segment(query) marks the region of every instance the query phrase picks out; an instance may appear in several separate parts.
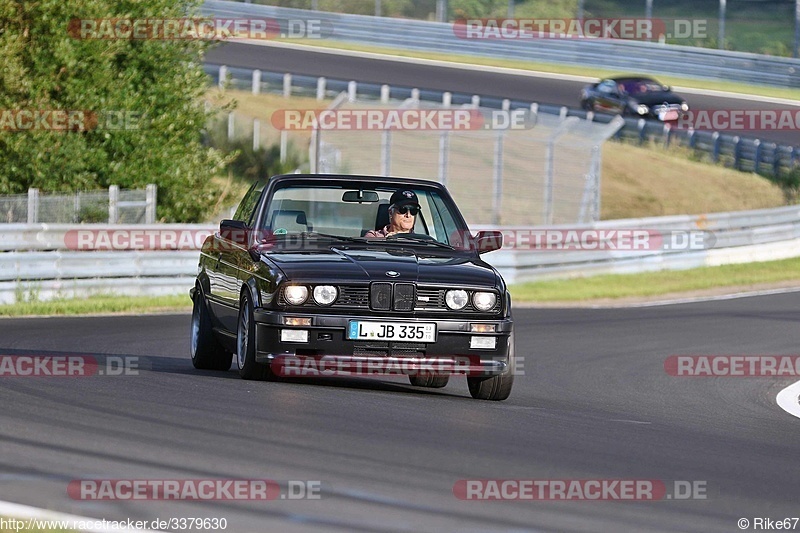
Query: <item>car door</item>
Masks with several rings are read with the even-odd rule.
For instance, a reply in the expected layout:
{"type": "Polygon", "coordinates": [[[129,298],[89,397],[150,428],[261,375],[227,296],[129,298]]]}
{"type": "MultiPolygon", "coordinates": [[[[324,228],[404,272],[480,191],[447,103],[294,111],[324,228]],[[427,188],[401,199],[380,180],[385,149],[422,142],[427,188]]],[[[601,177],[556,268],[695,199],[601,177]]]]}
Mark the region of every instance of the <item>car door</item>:
{"type": "MultiPolygon", "coordinates": [[[[209,282],[211,293],[209,300],[211,304],[213,313],[223,328],[229,332],[236,331],[241,283],[240,269],[245,258],[249,259],[248,247],[249,237],[246,230],[236,230],[227,232],[219,232],[215,234],[215,250],[218,255],[217,264],[212,276],[209,272],[209,282]]],[[[260,199],[263,189],[263,182],[255,182],[244,197],[232,219],[241,223],[243,228],[249,228],[260,199]]]]}
{"type": "Polygon", "coordinates": [[[595,109],[602,112],[618,114],[624,113],[625,105],[625,101],[623,96],[618,89],[617,84],[614,80],[603,80],[597,87],[597,95],[595,101],[595,109]]]}

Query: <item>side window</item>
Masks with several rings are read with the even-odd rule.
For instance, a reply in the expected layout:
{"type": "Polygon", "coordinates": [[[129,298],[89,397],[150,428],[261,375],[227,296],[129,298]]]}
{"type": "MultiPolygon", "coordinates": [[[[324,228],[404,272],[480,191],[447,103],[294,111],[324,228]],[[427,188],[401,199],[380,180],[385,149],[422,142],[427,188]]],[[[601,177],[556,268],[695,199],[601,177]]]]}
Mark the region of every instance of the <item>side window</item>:
{"type": "Polygon", "coordinates": [[[264,186],[263,182],[259,180],[252,185],[239,205],[234,216],[234,219],[244,222],[250,227],[252,227],[253,218],[255,213],[260,196],[264,186]]]}
{"type": "Polygon", "coordinates": [[[605,94],[609,94],[613,92],[615,87],[615,83],[614,82],[609,80],[604,80],[598,87],[598,89],[601,93],[605,94]]]}

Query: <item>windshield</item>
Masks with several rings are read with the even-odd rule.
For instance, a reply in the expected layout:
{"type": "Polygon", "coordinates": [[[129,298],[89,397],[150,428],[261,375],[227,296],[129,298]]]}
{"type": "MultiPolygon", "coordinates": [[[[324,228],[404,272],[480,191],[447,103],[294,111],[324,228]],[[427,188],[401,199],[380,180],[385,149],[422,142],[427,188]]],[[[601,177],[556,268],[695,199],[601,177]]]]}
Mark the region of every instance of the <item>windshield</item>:
{"type": "Polygon", "coordinates": [[[656,92],[663,92],[665,87],[654,80],[646,79],[642,79],[640,80],[627,80],[621,83],[620,83],[625,93],[632,95],[642,94],[656,92]]]}
{"type": "MultiPolygon", "coordinates": [[[[398,185],[370,186],[359,184],[309,185],[303,184],[283,187],[274,191],[261,221],[261,227],[275,235],[306,233],[311,233],[366,242],[378,239],[385,240],[385,235],[375,235],[376,230],[382,230],[390,223],[389,205],[392,194],[398,190],[398,185]]],[[[414,241],[445,244],[451,246],[461,246],[461,237],[466,230],[456,207],[436,190],[419,187],[400,187],[416,193],[419,211],[414,218],[410,232],[390,235],[389,239],[407,244],[414,241]]]]}

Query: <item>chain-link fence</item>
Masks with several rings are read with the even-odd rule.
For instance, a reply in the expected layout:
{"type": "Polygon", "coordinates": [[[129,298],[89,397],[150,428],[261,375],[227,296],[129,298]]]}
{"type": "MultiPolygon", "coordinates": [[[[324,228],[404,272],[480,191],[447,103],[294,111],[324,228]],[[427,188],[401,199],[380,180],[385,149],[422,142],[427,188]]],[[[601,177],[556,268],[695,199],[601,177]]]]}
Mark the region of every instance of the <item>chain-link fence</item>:
{"type": "MultiPolygon", "coordinates": [[[[577,118],[536,113],[535,106],[528,116],[526,128],[504,129],[488,127],[491,121],[487,119],[483,127],[466,131],[444,130],[396,130],[317,129],[313,132],[309,158],[312,172],[416,177],[439,180],[449,188],[468,222],[472,224],[529,225],[591,222],[600,219],[600,193],[601,145],[621,127],[621,120],[601,124],[577,118]]],[[[398,106],[369,100],[347,101],[341,97],[330,107],[340,114],[355,110],[381,111],[383,117],[391,110],[426,109],[440,110],[449,108],[409,99],[398,106]]],[[[461,106],[477,117],[492,117],[499,111],[475,106],[461,106]]]]}
{"type": "Polygon", "coordinates": [[[108,190],[94,191],[82,191],[70,194],[41,192],[37,189],[29,189],[27,194],[0,196],[0,223],[96,223],[151,224],[155,222],[156,214],[157,187],[149,184],[145,190],[121,190],[116,186],[111,186],[108,190]]]}

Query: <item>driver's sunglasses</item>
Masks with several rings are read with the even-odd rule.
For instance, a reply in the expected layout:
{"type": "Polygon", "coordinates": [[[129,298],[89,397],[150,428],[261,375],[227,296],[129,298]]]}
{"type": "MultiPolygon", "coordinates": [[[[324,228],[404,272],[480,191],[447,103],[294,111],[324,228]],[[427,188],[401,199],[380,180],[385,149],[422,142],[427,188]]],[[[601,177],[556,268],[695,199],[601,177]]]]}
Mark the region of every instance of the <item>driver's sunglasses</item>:
{"type": "Polygon", "coordinates": [[[405,206],[398,207],[397,210],[400,214],[404,214],[409,213],[413,216],[417,215],[419,211],[419,207],[418,206],[408,205],[403,205],[405,206]]]}

